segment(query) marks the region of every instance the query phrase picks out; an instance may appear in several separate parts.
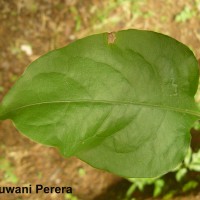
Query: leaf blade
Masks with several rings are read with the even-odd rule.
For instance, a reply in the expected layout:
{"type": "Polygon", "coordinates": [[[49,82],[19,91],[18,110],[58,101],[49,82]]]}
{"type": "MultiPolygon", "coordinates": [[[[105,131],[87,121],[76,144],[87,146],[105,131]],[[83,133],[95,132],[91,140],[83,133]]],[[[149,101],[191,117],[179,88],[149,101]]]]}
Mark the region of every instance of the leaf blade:
{"type": "Polygon", "coordinates": [[[91,36],[77,41],[65,47],[46,54],[30,65],[22,76],[4,99],[0,111],[0,119],[11,118],[19,130],[34,140],[47,145],[58,147],[64,156],[70,156],[74,155],[96,167],[127,177],[152,177],[165,173],[180,163],[187,151],[190,141],[189,130],[192,124],[200,115],[194,102],[194,96],[198,83],[198,71],[197,62],[193,54],[186,46],[171,38],[154,32],[133,30],[116,32],[112,43],[108,42],[108,37],[107,33],[91,36]]]}

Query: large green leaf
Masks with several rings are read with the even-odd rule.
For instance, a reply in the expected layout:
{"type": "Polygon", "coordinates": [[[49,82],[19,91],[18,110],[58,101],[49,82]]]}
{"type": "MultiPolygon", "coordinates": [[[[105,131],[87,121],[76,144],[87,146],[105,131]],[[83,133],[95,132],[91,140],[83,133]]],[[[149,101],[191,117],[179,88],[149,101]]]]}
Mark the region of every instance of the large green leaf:
{"type": "Polygon", "coordinates": [[[177,166],[183,159],[188,149],[190,141],[190,135],[189,131],[193,123],[200,115],[195,105],[194,98],[198,83],[198,64],[192,52],[186,46],[167,36],[155,32],[134,30],[128,30],[110,34],[105,33],[87,37],[60,49],[52,51],[33,62],[4,98],[0,108],[0,119],[11,119],[19,131],[36,141],[48,145],[58,147],[64,156],[76,156],[95,167],[106,170],[125,177],[153,177],[167,172],[177,166]]]}

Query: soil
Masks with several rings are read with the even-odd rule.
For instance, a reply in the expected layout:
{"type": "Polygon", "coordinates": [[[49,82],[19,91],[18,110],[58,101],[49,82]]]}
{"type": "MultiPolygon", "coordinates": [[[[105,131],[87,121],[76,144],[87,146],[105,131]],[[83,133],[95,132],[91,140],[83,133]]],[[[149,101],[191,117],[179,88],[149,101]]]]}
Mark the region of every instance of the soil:
{"type": "MultiPolygon", "coordinates": [[[[111,32],[123,29],[146,29],[160,32],[175,38],[190,47],[198,58],[200,58],[200,1],[190,0],[186,2],[183,0],[178,1],[170,0],[151,0],[133,1],[107,0],[103,1],[93,0],[81,1],[75,0],[44,0],[36,1],[32,0],[24,1],[26,0],[13,1],[1,0],[0,5],[0,9],[1,13],[0,18],[1,23],[0,34],[0,101],[17,79],[23,72],[30,63],[41,55],[53,49],[62,47],[79,38],[99,32],[111,32]],[[176,16],[182,12],[186,6],[194,12],[187,20],[178,22],[176,16]],[[31,54],[22,50],[22,45],[28,45],[32,50],[31,54]]],[[[0,122],[0,158],[7,162],[6,168],[0,167],[0,186],[23,186],[39,184],[47,186],[69,186],[73,188],[73,193],[80,200],[113,200],[122,199],[130,184],[127,180],[100,170],[95,169],[83,162],[75,158],[63,158],[60,154],[57,149],[38,144],[30,140],[18,132],[13,125],[10,120],[0,122]],[[10,170],[17,181],[6,179],[6,171],[10,170]]],[[[0,194],[0,199],[17,200],[23,200],[27,199],[32,200],[48,200],[60,200],[69,199],[63,194],[38,194],[6,195],[0,194]]],[[[200,187],[195,190],[188,193],[180,193],[172,199],[176,200],[200,200],[200,187]]],[[[147,194],[136,192],[135,196],[139,199],[157,199],[152,197],[151,188],[147,194]]],[[[192,144],[193,149],[199,149],[200,138],[194,130],[192,144]]],[[[197,173],[190,176],[195,176],[200,175],[197,173]]]]}

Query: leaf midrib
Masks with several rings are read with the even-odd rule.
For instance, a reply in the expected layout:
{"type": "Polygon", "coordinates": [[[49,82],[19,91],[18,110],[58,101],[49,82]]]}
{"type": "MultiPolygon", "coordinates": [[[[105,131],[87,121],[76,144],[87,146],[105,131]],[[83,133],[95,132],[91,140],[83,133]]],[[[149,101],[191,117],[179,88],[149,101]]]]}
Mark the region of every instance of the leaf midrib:
{"type": "MultiPolygon", "coordinates": [[[[90,100],[84,99],[82,100],[65,100],[46,102],[41,102],[25,105],[12,110],[3,114],[5,115],[14,111],[15,111],[29,107],[45,104],[51,104],[68,103],[78,103],[76,104],[83,103],[89,103],[93,104],[98,103],[102,104],[119,105],[129,104],[137,106],[143,106],[155,108],[163,110],[167,110],[184,114],[192,115],[193,116],[200,117],[200,113],[192,110],[185,109],[172,107],[170,106],[161,105],[157,104],[153,104],[144,102],[123,101],[118,101],[100,100],[90,100]]],[[[1,114],[0,116],[1,118],[1,114]]]]}

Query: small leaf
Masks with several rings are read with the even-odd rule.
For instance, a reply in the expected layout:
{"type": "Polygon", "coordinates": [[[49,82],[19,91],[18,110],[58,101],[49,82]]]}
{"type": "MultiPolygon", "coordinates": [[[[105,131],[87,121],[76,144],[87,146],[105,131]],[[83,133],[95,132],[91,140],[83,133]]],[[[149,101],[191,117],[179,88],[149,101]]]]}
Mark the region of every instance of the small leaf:
{"type": "Polygon", "coordinates": [[[154,188],[153,197],[155,197],[159,196],[162,192],[162,190],[165,184],[165,181],[163,179],[159,179],[155,181],[154,186],[155,184],[154,188]]]}
{"type": "Polygon", "coordinates": [[[176,174],[176,179],[179,183],[186,174],[187,172],[187,169],[186,168],[182,168],[178,170],[176,174]]]}
{"type": "Polygon", "coordinates": [[[107,33],[90,36],[75,42],[63,48],[48,53],[32,63],[4,98],[0,108],[0,119],[11,119],[19,131],[35,141],[51,146],[58,147],[65,157],[76,156],[95,167],[106,170],[125,177],[154,177],[165,173],[175,168],[183,159],[189,147],[190,141],[190,135],[189,131],[194,122],[199,118],[200,114],[194,101],[194,97],[198,84],[198,63],[190,49],[176,40],[164,35],[150,31],[126,30],[113,34],[113,41],[109,43],[107,33]]]}
{"type": "Polygon", "coordinates": [[[133,183],[128,189],[126,193],[125,200],[129,200],[130,199],[134,192],[137,188],[136,184],[133,183]]]}
{"type": "Polygon", "coordinates": [[[192,170],[200,172],[200,150],[197,152],[192,154],[192,158],[190,164],[188,166],[190,170],[192,170]]]}
{"type": "Polygon", "coordinates": [[[172,197],[178,192],[176,190],[173,190],[169,191],[165,196],[164,194],[163,200],[168,200],[172,199],[172,197]]]}
{"type": "Polygon", "coordinates": [[[84,168],[79,168],[78,171],[79,176],[81,177],[86,175],[86,170],[85,172],[84,168]]]}
{"type": "Polygon", "coordinates": [[[189,167],[187,166],[189,166],[192,159],[192,150],[193,149],[189,148],[185,158],[184,161],[185,166],[189,167]]]}
{"type": "Polygon", "coordinates": [[[182,190],[184,191],[182,192],[187,192],[188,191],[194,189],[198,186],[198,182],[194,181],[190,181],[184,185],[182,190]]]}

